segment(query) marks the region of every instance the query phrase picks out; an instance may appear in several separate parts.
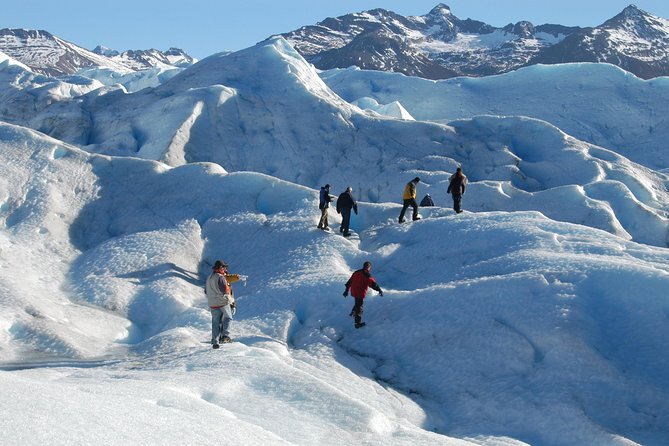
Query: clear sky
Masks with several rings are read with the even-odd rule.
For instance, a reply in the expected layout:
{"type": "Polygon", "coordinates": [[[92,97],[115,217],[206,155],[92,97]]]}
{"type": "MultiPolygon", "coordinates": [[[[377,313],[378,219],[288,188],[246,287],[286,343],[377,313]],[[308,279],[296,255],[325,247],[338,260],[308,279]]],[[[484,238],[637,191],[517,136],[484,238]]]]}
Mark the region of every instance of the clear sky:
{"type": "MultiPolygon", "coordinates": [[[[326,18],[377,8],[389,9],[403,15],[424,15],[438,4],[438,0],[234,0],[118,0],[111,2],[94,2],[90,0],[24,0],[2,9],[0,28],[43,29],[89,50],[100,44],[119,50],[156,48],[164,51],[173,45],[200,59],[220,51],[244,49],[271,35],[290,31],[305,25],[314,24],[326,18]]],[[[446,0],[454,15],[462,19],[473,18],[497,27],[527,19],[534,24],[555,23],[571,26],[595,26],[614,16],[631,3],[652,14],[669,19],[669,0],[553,0],[549,2],[538,0],[446,0]]]]}

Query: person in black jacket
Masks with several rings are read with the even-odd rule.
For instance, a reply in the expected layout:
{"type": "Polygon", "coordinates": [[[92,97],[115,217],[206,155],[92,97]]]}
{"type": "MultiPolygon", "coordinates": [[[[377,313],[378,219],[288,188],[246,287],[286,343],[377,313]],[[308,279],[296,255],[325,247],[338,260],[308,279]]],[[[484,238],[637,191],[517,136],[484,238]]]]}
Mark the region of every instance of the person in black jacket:
{"type": "Polygon", "coordinates": [[[424,198],[422,200],[420,204],[420,207],[431,207],[435,206],[434,202],[430,194],[426,194],[424,198]]]}
{"type": "Polygon", "coordinates": [[[357,204],[352,195],[352,188],[349,186],[344,192],[339,195],[336,204],[337,213],[342,214],[342,222],[340,228],[340,232],[347,237],[351,235],[349,229],[351,212],[352,208],[356,215],[358,214],[357,204]]]}
{"type": "Polygon", "coordinates": [[[456,213],[462,213],[461,204],[462,195],[464,195],[467,182],[467,177],[462,173],[462,169],[458,167],[455,174],[452,175],[449,180],[450,180],[447,192],[452,194],[453,201],[454,205],[454,209],[456,213]]]}

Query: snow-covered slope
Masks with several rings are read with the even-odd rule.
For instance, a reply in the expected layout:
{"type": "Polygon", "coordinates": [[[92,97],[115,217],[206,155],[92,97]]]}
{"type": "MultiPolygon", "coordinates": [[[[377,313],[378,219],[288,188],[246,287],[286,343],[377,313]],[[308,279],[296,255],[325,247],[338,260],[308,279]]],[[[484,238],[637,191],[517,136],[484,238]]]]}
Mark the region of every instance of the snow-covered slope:
{"type": "Polygon", "coordinates": [[[18,66],[22,69],[26,71],[30,71],[30,70],[27,66],[16,60],[12,58],[8,55],[3,52],[0,51],[0,64],[2,64],[3,68],[3,69],[11,65],[18,66]]]}
{"type": "MultiPolygon", "coordinates": [[[[398,203],[362,204],[352,224],[361,237],[360,243],[315,229],[317,191],[257,173],[228,173],[214,164],[191,164],[174,168],[152,161],[92,155],[26,129],[0,123],[2,184],[0,272],[3,371],[0,377],[9,404],[2,404],[0,424],[6,442],[38,443],[42,441],[120,444],[129,442],[186,443],[219,437],[247,444],[340,444],[344,442],[376,444],[515,444],[661,444],[668,439],[669,381],[667,360],[669,259],[666,249],[637,244],[585,226],[554,222],[536,212],[455,213],[443,207],[422,210],[424,219],[411,225],[397,225],[398,203]],[[209,316],[200,286],[212,262],[225,257],[233,271],[249,275],[248,285],[236,284],[239,309],[233,329],[238,342],[215,352],[208,345],[209,316]],[[371,260],[385,297],[368,296],[365,317],[369,326],[356,331],[347,315],[352,302],[340,296],[346,279],[365,260],[371,260]],[[20,420],[39,416],[42,428],[26,430],[20,420]]],[[[554,208],[561,209],[581,192],[567,188],[554,208]]]]}
{"type": "MultiPolygon", "coordinates": [[[[351,184],[358,199],[375,202],[399,200],[405,182],[417,175],[422,177],[423,189],[445,204],[448,179],[457,165],[464,165],[478,199],[467,204],[474,211],[513,210],[537,210],[557,220],[589,225],[634,240],[659,246],[667,246],[667,177],[634,164],[612,152],[572,138],[544,121],[519,117],[477,117],[447,124],[391,118],[365,112],[339,98],[319,77],[315,70],[280,37],[230,55],[215,55],[186,70],[156,88],[129,95],[118,90],[107,94],[89,94],[82,100],[61,102],[54,112],[49,106],[29,120],[32,127],[48,133],[56,130],[58,137],[97,153],[139,157],[165,162],[174,166],[190,162],[216,162],[229,171],[256,171],[314,188],[328,182],[340,190],[351,184]],[[569,197],[567,210],[552,205],[562,199],[565,188],[582,191],[569,197]],[[579,165],[566,171],[564,165],[579,165]]],[[[426,107],[438,96],[425,89],[426,107]]],[[[416,107],[408,108],[413,117],[416,107]]]]}
{"type": "Polygon", "coordinates": [[[669,117],[664,111],[664,106],[669,100],[669,77],[644,81],[610,64],[564,64],[560,65],[527,67],[508,74],[483,78],[457,78],[437,82],[390,73],[349,69],[323,72],[321,76],[330,88],[346,100],[357,103],[366,98],[381,104],[400,103],[414,119],[447,122],[458,119],[468,119],[476,115],[527,116],[549,122],[569,134],[584,141],[611,149],[638,163],[659,170],[669,168],[669,117]]]}
{"type": "Polygon", "coordinates": [[[157,87],[183,70],[182,68],[169,67],[144,69],[140,71],[135,71],[128,73],[121,73],[111,69],[106,68],[94,67],[95,68],[82,69],[77,72],[77,76],[83,77],[97,81],[106,86],[114,88],[122,87],[123,90],[129,93],[136,92],[148,87],[157,87]]]}
{"type": "Polygon", "coordinates": [[[10,58],[0,62],[0,114],[2,121],[32,127],[40,127],[43,132],[57,138],[66,139],[76,139],[77,135],[72,135],[73,128],[79,128],[82,121],[87,121],[86,112],[80,107],[70,107],[72,101],[78,102],[81,96],[95,91],[101,93],[102,84],[95,80],[78,76],[56,79],[42,75],[33,73],[28,67],[10,58]],[[38,118],[44,111],[49,116],[42,118],[38,118]],[[62,126],[57,125],[59,121],[68,123],[62,126]],[[33,122],[37,118],[37,123],[33,122]]]}
{"type": "Polygon", "coordinates": [[[0,287],[0,383],[5,399],[0,407],[0,429],[7,444],[93,444],[228,442],[233,444],[514,445],[630,444],[661,445],[669,442],[669,301],[665,293],[669,282],[669,177],[604,147],[574,138],[560,128],[575,122],[570,113],[595,130],[598,119],[620,127],[620,141],[633,141],[634,134],[617,113],[626,102],[640,111],[627,115],[641,124],[649,116],[640,110],[660,110],[668,87],[659,80],[645,83],[616,69],[589,66],[539,67],[477,83],[472,80],[431,82],[350,72],[319,73],[280,37],[236,53],[210,56],[159,85],[131,93],[125,88],[75,76],[57,81],[6,61],[0,67],[0,287]],[[237,343],[210,349],[210,317],[201,285],[219,257],[249,280],[234,284],[239,309],[232,327],[237,343]],[[350,184],[360,205],[351,225],[359,237],[345,238],[336,232],[340,217],[331,209],[332,233],[316,229],[318,187],[328,182],[336,195],[350,184]],[[346,279],[368,259],[385,296],[370,292],[365,304],[366,327],[356,330],[349,316],[352,301],[341,296],[346,279]],[[545,108],[560,103],[547,85],[588,99],[538,120],[513,108],[512,98],[543,94],[545,108]],[[418,195],[430,192],[438,206],[421,209],[421,221],[397,224],[404,183],[419,175],[418,195]],[[470,178],[461,215],[453,213],[446,190],[448,178],[459,164],[470,178]],[[452,116],[439,116],[438,101],[471,99],[472,107],[452,116]],[[508,113],[478,114],[486,96],[507,98],[508,113]],[[599,76],[608,87],[602,90],[586,77],[599,76]],[[26,428],[25,419],[39,419],[40,429],[26,428]],[[426,114],[416,105],[422,96],[426,114]]]}

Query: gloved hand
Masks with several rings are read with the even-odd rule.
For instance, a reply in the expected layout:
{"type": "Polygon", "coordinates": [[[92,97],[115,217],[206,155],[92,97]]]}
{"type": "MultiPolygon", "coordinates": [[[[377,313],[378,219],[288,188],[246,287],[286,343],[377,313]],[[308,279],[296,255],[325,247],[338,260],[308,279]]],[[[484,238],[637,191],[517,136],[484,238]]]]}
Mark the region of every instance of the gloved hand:
{"type": "Polygon", "coordinates": [[[379,293],[380,296],[383,296],[384,295],[382,290],[380,290],[379,293]]]}
{"type": "Polygon", "coordinates": [[[344,297],[347,297],[348,295],[348,290],[345,290],[343,294],[344,297]]]}

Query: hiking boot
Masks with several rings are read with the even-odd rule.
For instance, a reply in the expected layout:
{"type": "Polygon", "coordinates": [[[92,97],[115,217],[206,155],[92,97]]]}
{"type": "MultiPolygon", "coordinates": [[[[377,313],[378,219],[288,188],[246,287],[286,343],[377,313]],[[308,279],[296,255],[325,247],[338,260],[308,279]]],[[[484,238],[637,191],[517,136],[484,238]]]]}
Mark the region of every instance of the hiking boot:
{"type": "Polygon", "coordinates": [[[344,232],[343,235],[345,237],[349,237],[351,235],[350,232],[344,232]]]}
{"type": "Polygon", "coordinates": [[[416,221],[421,219],[421,217],[419,216],[414,218],[413,217],[413,221],[416,221]]]}
{"type": "Polygon", "coordinates": [[[233,342],[233,339],[227,336],[223,336],[221,339],[221,343],[229,343],[233,342]]]}
{"type": "Polygon", "coordinates": [[[220,347],[218,343],[216,343],[212,345],[212,348],[215,349],[219,349],[219,347],[220,347]]]}
{"type": "Polygon", "coordinates": [[[399,220],[400,225],[401,223],[405,223],[405,221],[406,220],[403,219],[399,220]]]}
{"type": "Polygon", "coordinates": [[[365,326],[367,324],[364,322],[360,322],[362,323],[356,323],[355,326],[356,329],[360,328],[365,326]]]}

